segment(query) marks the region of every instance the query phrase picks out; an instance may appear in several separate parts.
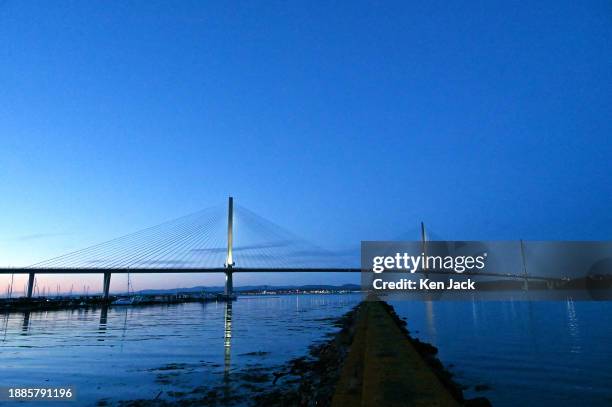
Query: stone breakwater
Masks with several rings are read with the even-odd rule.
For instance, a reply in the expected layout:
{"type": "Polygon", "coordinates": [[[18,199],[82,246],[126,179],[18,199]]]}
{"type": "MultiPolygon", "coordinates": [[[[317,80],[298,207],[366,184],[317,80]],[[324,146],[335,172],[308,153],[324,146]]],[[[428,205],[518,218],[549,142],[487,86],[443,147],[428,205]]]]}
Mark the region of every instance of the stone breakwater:
{"type": "Polygon", "coordinates": [[[490,406],[490,402],[485,398],[465,399],[461,387],[452,380],[452,374],[445,368],[437,357],[437,348],[410,336],[405,321],[400,318],[389,304],[379,301],[366,301],[358,306],[355,331],[349,352],[343,364],[331,404],[334,407],[339,407],[359,405],[372,406],[490,406]]]}
{"type": "Polygon", "coordinates": [[[256,405],[276,405],[352,407],[356,405],[371,406],[491,406],[486,398],[465,399],[461,387],[453,381],[452,376],[437,357],[437,348],[410,336],[406,327],[407,323],[396,314],[392,306],[380,301],[367,301],[360,304],[337,321],[339,332],[326,343],[312,348],[309,357],[296,359],[289,363],[285,375],[300,378],[292,390],[280,388],[273,392],[267,392],[254,399],[256,405]]]}

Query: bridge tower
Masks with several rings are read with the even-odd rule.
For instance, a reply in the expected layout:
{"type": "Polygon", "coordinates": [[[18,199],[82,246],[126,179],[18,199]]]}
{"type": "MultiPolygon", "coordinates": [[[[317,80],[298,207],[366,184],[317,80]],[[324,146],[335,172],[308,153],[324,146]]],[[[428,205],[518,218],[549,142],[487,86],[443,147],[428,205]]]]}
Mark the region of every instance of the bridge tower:
{"type": "Polygon", "coordinates": [[[522,239],[520,241],[520,246],[522,263],[524,280],[523,281],[523,290],[529,290],[529,286],[528,275],[526,264],[524,247],[524,243],[522,239]]]}
{"type": "Polygon", "coordinates": [[[233,273],[232,269],[234,265],[232,250],[233,250],[233,197],[230,196],[228,203],[228,219],[227,242],[227,256],[225,266],[226,272],[225,270],[226,279],[224,295],[229,297],[233,296],[233,273]]]}
{"type": "Polygon", "coordinates": [[[424,257],[424,261],[422,267],[422,269],[425,273],[427,269],[425,260],[427,255],[427,236],[424,222],[422,220],[421,225],[421,232],[422,252],[424,257]]]}

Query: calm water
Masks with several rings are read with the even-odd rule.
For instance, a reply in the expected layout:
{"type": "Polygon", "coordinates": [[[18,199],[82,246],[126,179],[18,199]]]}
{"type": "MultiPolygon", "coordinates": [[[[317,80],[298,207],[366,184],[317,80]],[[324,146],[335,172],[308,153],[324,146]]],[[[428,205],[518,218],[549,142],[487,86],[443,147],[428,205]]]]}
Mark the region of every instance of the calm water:
{"type": "MultiPolygon", "coordinates": [[[[144,398],[170,397],[171,392],[187,392],[198,386],[213,387],[222,385],[250,369],[270,371],[292,358],[306,354],[310,345],[336,330],[332,325],[332,319],[342,314],[360,301],[360,295],[304,295],[294,296],[240,298],[229,310],[221,303],[125,308],[113,307],[105,315],[100,311],[70,311],[0,315],[0,385],[41,386],[75,385],[79,404],[92,405],[103,399],[110,401],[144,398]]],[[[612,405],[612,303],[520,302],[443,303],[402,302],[394,304],[399,313],[407,318],[411,332],[439,347],[441,360],[452,369],[461,383],[469,386],[468,395],[486,395],[498,406],[531,405],[612,405]],[[491,389],[474,392],[474,385],[486,385],[491,389]]]]}
{"type": "Polygon", "coordinates": [[[76,387],[79,404],[92,405],[103,398],[109,401],[143,398],[155,398],[162,390],[164,398],[168,391],[188,391],[198,386],[214,387],[222,385],[229,378],[245,369],[276,367],[294,357],[306,354],[310,345],[335,330],[332,319],[343,314],[359,302],[359,295],[251,297],[241,298],[228,309],[225,303],[194,303],[166,306],[130,307],[112,307],[105,317],[100,310],[31,313],[28,319],[22,314],[1,315],[2,331],[0,339],[0,385],[45,386],[71,385],[76,387]]]}
{"type": "Polygon", "coordinates": [[[612,406],[612,302],[497,302],[493,301],[475,302],[402,302],[392,303],[399,315],[407,319],[409,329],[413,335],[438,346],[440,359],[447,365],[461,384],[471,386],[465,396],[486,395],[495,406],[516,406],[523,405],[546,406],[612,406]],[[475,385],[487,385],[490,390],[474,392],[475,385]]]}

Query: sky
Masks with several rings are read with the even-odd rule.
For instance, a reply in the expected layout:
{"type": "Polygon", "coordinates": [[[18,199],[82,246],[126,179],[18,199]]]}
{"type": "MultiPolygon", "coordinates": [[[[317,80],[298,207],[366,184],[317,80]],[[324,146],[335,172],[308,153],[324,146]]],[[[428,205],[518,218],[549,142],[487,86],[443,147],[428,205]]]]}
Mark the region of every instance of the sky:
{"type": "MultiPolygon", "coordinates": [[[[312,242],[330,248],[356,248],[361,240],[417,238],[420,220],[443,239],[609,240],[612,229],[612,4],[606,1],[490,2],[240,2],[74,1],[52,2],[0,1],[0,263],[7,266],[24,266],[224,202],[230,194],[245,207],[312,242]]],[[[180,276],[168,278],[136,276],[136,288],[217,284],[223,276],[180,276]]],[[[344,282],[352,276],[280,276],[236,277],[236,284],[344,282]]],[[[42,285],[100,286],[101,277],[41,277],[42,285]]],[[[113,280],[114,290],[126,283],[122,276],[113,280]]],[[[0,276],[0,287],[5,287],[8,276],[0,276]]]]}

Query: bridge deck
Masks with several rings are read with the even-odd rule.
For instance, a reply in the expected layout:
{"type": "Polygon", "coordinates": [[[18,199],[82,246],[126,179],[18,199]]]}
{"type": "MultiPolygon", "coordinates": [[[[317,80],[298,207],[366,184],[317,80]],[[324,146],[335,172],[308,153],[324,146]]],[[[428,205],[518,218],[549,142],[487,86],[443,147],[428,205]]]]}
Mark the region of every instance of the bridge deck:
{"type": "MultiPolygon", "coordinates": [[[[98,274],[111,273],[115,274],[128,273],[146,273],[150,274],[181,273],[224,273],[228,270],[222,266],[218,268],[0,268],[0,274],[26,274],[30,273],[41,274],[98,274]]],[[[272,268],[268,269],[262,268],[232,268],[232,272],[250,272],[254,273],[269,272],[361,272],[360,268],[272,268]]]]}
{"type": "MultiPolygon", "coordinates": [[[[224,273],[228,270],[222,266],[218,268],[0,268],[0,274],[103,274],[107,273],[118,274],[125,274],[129,273],[140,274],[191,273],[224,273]]],[[[435,270],[417,270],[416,274],[447,275],[485,277],[493,277],[511,279],[520,279],[550,281],[561,281],[562,279],[553,277],[532,275],[496,273],[486,272],[475,272],[453,273],[447,271],[435,270]]],[[[281,272],[288,273],[305,272],[309,273],[314,272],[323,272],[358,273],[363,271],[359,268],[258,268],[238,268],[234,267],[231,272],[238,273],[267,273],[272,272],[276,273],[281,272]]]]}

